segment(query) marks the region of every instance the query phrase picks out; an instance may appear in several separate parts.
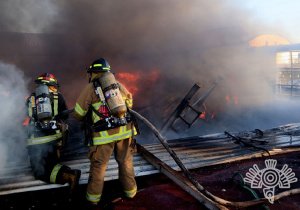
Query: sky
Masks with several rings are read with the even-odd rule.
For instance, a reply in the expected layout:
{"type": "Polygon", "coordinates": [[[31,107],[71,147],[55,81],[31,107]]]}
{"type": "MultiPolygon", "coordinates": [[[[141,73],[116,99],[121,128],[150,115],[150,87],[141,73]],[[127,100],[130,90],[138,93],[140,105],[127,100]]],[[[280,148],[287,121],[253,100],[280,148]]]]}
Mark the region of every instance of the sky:
{"type": "Polygon", "coordinates": [[[251,17],[253,21],[257,21],[258,22],[263,23],[274,29],[266,28],[261,30],[262,33],[273,33],[276,31],[277,34],[287,39],[292,43],[300,43],[300,29],[299,25],[300,19],[300,0],[232,0],[231,2],[239,8],[244,9],[249,13],[249,17],[251,17]],[[277,32],[279,28],[280,32],[277,32]]]}

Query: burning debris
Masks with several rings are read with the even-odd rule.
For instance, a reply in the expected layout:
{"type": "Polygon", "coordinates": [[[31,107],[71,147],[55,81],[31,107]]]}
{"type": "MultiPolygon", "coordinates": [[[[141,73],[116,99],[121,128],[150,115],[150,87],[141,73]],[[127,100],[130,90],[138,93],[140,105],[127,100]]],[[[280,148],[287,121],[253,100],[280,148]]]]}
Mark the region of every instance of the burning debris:
{"type": "Polygon", "coordinates": [[[181,128],[179,128],[174,125],[179,120],[180,120],[185,123],[188,127],[189,128],[200,118],[205,118],[205,112],[200,112],[198,107],[202,107],[206,99],[211,93],[217,85],[217,83],[215,83],[209,90],[200,97],[192,104],[191,103],[193,97],[196,93],[200,87],[198,84],[194,84],[194,85],[176,108],[171,114],[163,125],[161,129],[161,133],[165,133],[167,129],[171,128],[175,131],[177,131],[181,128]]]}

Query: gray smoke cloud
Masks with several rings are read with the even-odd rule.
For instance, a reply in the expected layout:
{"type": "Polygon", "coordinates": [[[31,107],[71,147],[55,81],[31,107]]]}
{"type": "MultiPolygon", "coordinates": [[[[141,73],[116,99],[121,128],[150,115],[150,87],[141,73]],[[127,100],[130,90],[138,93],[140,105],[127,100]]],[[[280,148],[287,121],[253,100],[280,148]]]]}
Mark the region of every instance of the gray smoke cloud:
{"type": "Polygon", "coordinates": [[[6,164],[13,163],[24,160],[26,153],[26,134],[23,128],[22,123],[25,117],[25,98],[27,94],[26,81],[24,77],[24,73],[13,65],[7,64],[0,62],[0,108],[0,152],[0,169],[4,168],[6,164]]]}
{"type": "MultiPolygon", "coordinates": [[[[158,125],[162,124],[163,118],[169,113],[164,113],[169,104],[177,103],[180,97],[184,96],[195,81],[201,85],[201,94],[206,91],[218,77],[223,79],[208,99],[206,104],[211,112],[222,113],[234,112],[238,107],[244,109],[262,106],[272,99],[273,91],[273,85],[275,77],[274,54],[249,48],[248,41],[259,33],[262,29],[266,31],[270,28],[253,21],[249,12],[236,9],[229,1],[206,0],[190,0],[186,1],[174,0],[154,0],[150,1],[130,0],[125,1],[119,0],[75,0],[45,1],[40,5],[31,1],[10,1],[1,5],[1,14],[0,25],[3,32],[0,41],[5,47],[1,49],[0,56],[8,62],[13,63],[25,70],[25,75],[33,80],[38,74],[49,71],[57,75],[61,85],[61,91],[65,95],[70,107],[74,105],[79,90],[86,84],[85,71],[92,61],[99,57],[103,57],[108,60],[116,74],[125,72],[133,74],[139,79],[131,80],[122,77],[121,83],[137,86],[137,91],[135,95],[135,107],[158,125]],[[8,33],[20,28],[19,32],[26,31],[32,33],[20,35],[8,33]],[[11,14],[10,10],[21,11],[15,16],[11,14]],[[31,34],[38,31],[47,33],[31,34]],[[7,45],[10,40],[15,41],[7,45]]],[[[276,27],[272,26],[271,31],[276,32],[276,27]]]]}
{"type": "Polygon", "coordinates": [[[41,0],[43,1],[35,0],[11,0],[7,1],[1,1],[0,4],[1,12],[0,16],[1,20],[0,25],[0,30],[9,31],[29,33],[37,33],[46,32],[52,25],[56,15],[57,10],[56,5],[50,0],[41,0]]]}

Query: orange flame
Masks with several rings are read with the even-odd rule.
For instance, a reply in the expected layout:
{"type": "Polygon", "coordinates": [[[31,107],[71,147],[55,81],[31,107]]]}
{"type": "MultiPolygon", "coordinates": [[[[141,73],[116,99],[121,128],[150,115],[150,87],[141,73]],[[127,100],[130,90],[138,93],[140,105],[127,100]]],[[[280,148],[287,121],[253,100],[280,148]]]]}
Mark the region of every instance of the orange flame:
{"type": "Polygon", "coordinates": [[[205,111],[201,113],[199,117],[201,119],[205,120],[206,118],[206,112],[205,111]]]}
{"type": "MultiPolygon", "coordinates": [[[[215,110],[205,109],[205,111],[204,111],[199,115],[199,119],[205,120],[206,121],[214,120],[216,119],[218,114],[221,111],[215,110]]],[[[239,105],[239,97],[235,95],[226,95],[224,98],[227,105],[232,106],[232,105],[237,106],[239,105]]]]}
{"type": "Polygon", "coordinates": [[[117,73],[117,77],[122,81],[122,83],[128,90],[130,92],[134,95],[138,92],[138,88],[137,85],[138,81],[140,78],[140,74],[136,72],[135,73],[123,72],[121,73],[117,73]]]}
{"type": "Polygon", "coordinates": [[[159,79],[159,70],[155,69],[152,70],[147,72],[141,71],[121,72],[116,74],[117,78],[120,79],[121,83],[134,95],[135,95],[139,92],[140,88],[138,88],[148,84],[152,84],[159,79]]]}
{"type": "Polygon", "coordinates": [[[23,122],[22,125],[24,126],[28,126],[30,121],[30,117],[26,117],[23,122]]]}

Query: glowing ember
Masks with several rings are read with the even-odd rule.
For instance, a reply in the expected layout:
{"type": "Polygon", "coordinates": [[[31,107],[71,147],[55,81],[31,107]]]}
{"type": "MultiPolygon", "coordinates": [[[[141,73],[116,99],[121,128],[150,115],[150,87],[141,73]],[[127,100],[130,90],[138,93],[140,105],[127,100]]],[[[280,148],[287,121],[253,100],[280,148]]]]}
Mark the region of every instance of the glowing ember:
{"type": "Polygon", "coordinates": [[[201,113],[199,117],[201,119],[205,120],[206,118],[206,112],[205,111],[201,113]]]}

